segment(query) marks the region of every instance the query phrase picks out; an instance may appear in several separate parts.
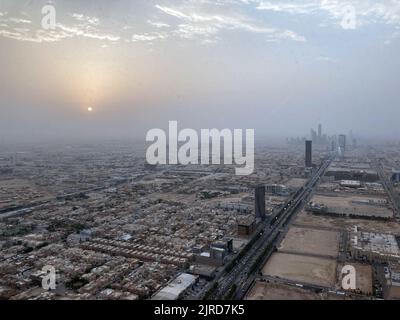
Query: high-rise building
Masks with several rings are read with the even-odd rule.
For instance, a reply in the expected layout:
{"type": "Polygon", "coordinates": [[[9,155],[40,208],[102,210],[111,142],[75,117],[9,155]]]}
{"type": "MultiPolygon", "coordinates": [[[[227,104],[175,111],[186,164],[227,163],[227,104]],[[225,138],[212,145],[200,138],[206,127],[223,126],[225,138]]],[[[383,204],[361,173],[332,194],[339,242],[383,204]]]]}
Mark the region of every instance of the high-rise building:
{"type": "Polygon", "coordinates": [[[339,139],[338,143],[340,148],[342,152],[343,153],[346,149],[346,135],[342,134],[340,136],[339,134],[339,139]]]}
{"type": "Polygon", "coordinates": [[[17,153],[16,153],[12,154],[12,155],[10,159],[10,165],[11,167],[15,167],[17,164],[17,153]]]}
{"type": "Polygon", "coordinates": [[[308,167],[312,167],[312,141],[308,140],[306,140],[305,145],[305,166],[308,167]]]}
{"type": "Polygon", "coordinates": [[[264,185],[260,185],[255,188],[255,212],[256,218],[260,218],[263,220],[265,220],[266,216],[265,203],[265,187],[264,185]]]}
{"type": "Polygon", "coordinates": [[[392,169],[392,173],[391,180],[393,182],[400,182],[400,170],[392,169]]]}
{"type": "Polygon", "coordinates": [[[314,141],[314,143],[317,143],[318,135],[317,137],[317,132],[313,129],[311,129],[311,141],[314,141]]]}
{"type": "Polygon", "coordinates": [[[322,134],[322,126],[320,123],[318,126],[318,137],[321,142],[322,134]]]}

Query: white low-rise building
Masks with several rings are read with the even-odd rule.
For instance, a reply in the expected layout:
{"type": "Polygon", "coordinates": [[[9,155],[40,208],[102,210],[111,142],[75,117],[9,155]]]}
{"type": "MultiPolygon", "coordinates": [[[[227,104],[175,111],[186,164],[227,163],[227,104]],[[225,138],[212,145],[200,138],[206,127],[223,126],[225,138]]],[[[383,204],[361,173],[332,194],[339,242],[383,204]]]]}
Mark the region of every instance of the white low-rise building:
{"type": "Polygon", "coordinates": [[[178,300],[185,291],[190,287],[196,283],[198,277],[187,273],[182,273],[179,275],[166,286],[156,293],[152,298],[152,300],[178,300]]]}

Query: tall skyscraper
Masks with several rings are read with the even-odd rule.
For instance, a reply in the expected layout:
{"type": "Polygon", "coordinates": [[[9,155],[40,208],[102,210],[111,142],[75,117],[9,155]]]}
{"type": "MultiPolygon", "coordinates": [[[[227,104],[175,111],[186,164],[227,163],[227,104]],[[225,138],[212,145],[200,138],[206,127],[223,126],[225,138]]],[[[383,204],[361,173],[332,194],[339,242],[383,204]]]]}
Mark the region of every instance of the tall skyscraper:
{"type": "Polygon", "coordinates": [[[265,203],[265,187],[264,185],[260,185],[255,188],[255,210],[256,218],[260,218],[263,220],[265,220],[266,216],[265,203]]]}
{"type": "Polygon", "coordinates": [[[317,133],[314,129],[311,129],[311,141],[314,141],[316,143],[318,138],[317,133]]]}
{"type": "Polygon", "coordinates": [[[10,159],[10,163],[11,167],[15,167],[17,164],[17,153],[16,153],[12,154],[12,155],[10,159]]]}
{"type": "Polygon", "coordinates": [[[312,167],[312,141],[308,140],[306,140],[305,143],[305,166],[308,167],[312,167]]]}
{"type": "Polygon", "coordinates": [[[322,138],[322,126],[320,123],[318,126],[318,136],[320,142],[322,138]]]}
{"type": "Polygon", "coordinates": [[[340,136],[339,134],[339,139],[338,143],[342,153],[346,150],[346,135],[342,134],[340,136]]]}
{"type": "Polygon", "coordinates": [[[392,169],[392,173],[391,180],[393,182],[400,182],[400,170],[392,169]]]}

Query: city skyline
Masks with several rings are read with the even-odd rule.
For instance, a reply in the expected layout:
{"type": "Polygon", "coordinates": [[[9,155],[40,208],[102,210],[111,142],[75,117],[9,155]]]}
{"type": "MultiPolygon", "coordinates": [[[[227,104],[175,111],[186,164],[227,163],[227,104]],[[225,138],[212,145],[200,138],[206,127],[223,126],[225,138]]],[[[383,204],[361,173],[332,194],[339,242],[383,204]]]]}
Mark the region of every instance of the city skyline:
{"type": "Polygon", "coordinates": [[[400,0],[118,0],[0,0],[0,300],[47,300],[58,301],[127,300],[147,317],[258,317],[271,300],[327,300],[360,301],[400,300],[400,144],[398,72],[400,65],[400,0]],[[142,300],[151,300],[144,312],[140,309],[142,300]]]}

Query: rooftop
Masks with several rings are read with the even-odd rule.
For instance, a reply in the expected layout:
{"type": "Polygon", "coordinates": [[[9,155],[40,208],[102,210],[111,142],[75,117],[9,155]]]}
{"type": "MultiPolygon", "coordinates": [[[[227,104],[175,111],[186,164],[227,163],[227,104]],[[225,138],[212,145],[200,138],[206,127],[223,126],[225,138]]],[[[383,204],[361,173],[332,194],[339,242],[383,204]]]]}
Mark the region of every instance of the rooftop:
{"type": "Polygon", "coordinates": [[[161,289],[158,293],[153,296],[152,300],[177,300],[182,293],[189,287],[193,284],[194,284],[198,277],[187,273],[183,273],[178,276],[165,287],[161,289]]]}

